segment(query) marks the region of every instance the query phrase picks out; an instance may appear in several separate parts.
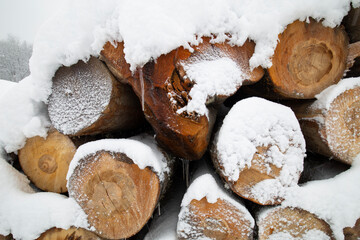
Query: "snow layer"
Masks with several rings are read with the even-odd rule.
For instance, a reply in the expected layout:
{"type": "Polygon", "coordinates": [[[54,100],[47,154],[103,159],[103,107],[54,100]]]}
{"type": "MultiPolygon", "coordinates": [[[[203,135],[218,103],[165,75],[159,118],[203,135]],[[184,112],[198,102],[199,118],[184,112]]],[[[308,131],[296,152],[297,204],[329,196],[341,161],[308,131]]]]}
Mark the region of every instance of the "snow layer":
{"type": "Polygon", "coordinates": [[[29,181],[24,175],[20,173],[5,161],[4,159],[0,158],[0,234],[5,236],[11,233],[15,239],[30,240],[36,239],[42,233],[48,229],[53,227],[64,228],[68,228],[74,226],[85,228],[88,226],[85,214],[74,200],[59,194],[49,193],[35,193],[29,185],[29,181]]]}
{"type": "Polygon", "coordinates": [[[295,186],[289,189],[286,194],[285,199],[281,206],[286,206],[299,207],[317,215],[319,217],[327,222],[333,230],[336,239],[343,239],[343,228],[354,226],[356,221],[360,216],[360,193],[359,189],[360,175],[360,154],[353,163],[351,168],[345,172],[331,179],[309,182],[303,186],[295,186]]]}
{"type": "Polygon", "coordinates": [[[303,159],[305,156],[305,141],[298,122],[294,114],[290,108],[256,97],[252,97],[241,101],[235,104],[224,119],[223,124],[215,139],[215,146],[219,162],[222,167],[222,174],[227,177],[231,181],[237,181],[242,170],[251,166],[254,155],[257,151],[257,147],[269,147],[263,155],[265,157],[262,161],[270,172],[270,163],[281,169],[280,174],[277,178],[264,180],[253,187],[252,193],[259,201],[264,202],[274,198],[274,196],[283,196],[284,192],[283,187],[291,186],[297,183],[299,176],[303,169],[303,159]]]}
{"type": "Polygon", "coordinates": [[[102,150],[112,152],[118,152],[126,154],[140,169],[145,169],[143,168],[149,167],[156,173],[161,181],[163,181],[166,173],[170,171],[166,158],[156,145],[154,138],[148,135],[142,135],[131,138],[133,139],[105,139],[86,143],[80,146],[77,150],[71,162],[70,161],[69,169],[67,175],[68,182],[74,171],[77,166],[81,164],[80,160],[90,155],[93,155],[97,152],[102,150]]]}
{"type": "Polygon", "coordinates": [[[321,92],[320,94],[316,95],[317,100],[313,106],[315,108],[320,109],[329,110],[333,101],[341,94],[348,90],[352,89],[356,87],[360,87],[360,77],[355,77],[357,78],[346,78],[341,80],[338,84],[332,85],[321,92]]]}
{"type": "Polygon", "coordinates": [[[268,240],[330,240],[330,237],[328,236],[323,232],[316,229],[311,229],[311,230],[306,232],[302,237],[294,237],[290,234],[286,232],[281,232],[275,233],[269,236],[268,240]]]}

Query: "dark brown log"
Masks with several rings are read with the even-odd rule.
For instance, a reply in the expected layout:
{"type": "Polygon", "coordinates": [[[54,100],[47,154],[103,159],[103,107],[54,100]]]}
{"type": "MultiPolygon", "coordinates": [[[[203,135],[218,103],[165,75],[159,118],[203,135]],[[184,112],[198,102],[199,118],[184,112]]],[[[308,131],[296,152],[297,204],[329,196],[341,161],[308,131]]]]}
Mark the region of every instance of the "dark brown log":
{"type": "Polygon", "coordinates": [[[129,86],[122,84],[115,79],[103,63],[96,58],[92,57],[87,63],[80,61],[76,64],[70,67],[62,67],[57,71],[53,80],[52,93],[49,98],[49,103],[48,108],[51,121],[54,127],[60,132],[64,134],[73,136],[90,135],[118,130],[131,130],[141,125],[144,119],[139,102],[137,98],[129,86]]]}
{"type": "Polygon", "coordinates": [[[359,41],[360,41],[360,8],[354,8],[352,7],[348,14],[344,19],[342,23],[345,27],[346,31],[348,34],[350,42],[353,43],[359,41]]]}
{"type": "MultiPolygon", "coordinates": [[[[331,101],[328,109],[322,107],[322,104],[319,105],[318,101],[296,104],[298,105],[291,105],[298,119],[307,143],[307,148],[312,151],[328,157],[332,157],[347,164],[351,164],[353,160],[360,152],[360,86],[354,86],[354,88],[344,91],[331,101]]],[[[347,79],[342,80],[347,82],[347,79]]]]}
{"type": "Polygon", "coordinates": [[[10,235],[6,236],[0,235],[0,240],[13,240],[13,237],[10,235]]]}
{"type": "Polygon", "coordinates": [[[354,226],[352,227],[347,227],[343,229],[343,233],[344,233],[345,240],[358,240],[360,237],[360,217],[356,222],[354,226]]]}
{"type": "Polygon", "coordinates": [[[272,58],[272,66],[268,69],[269,77],[276,92],[284,97],[289,98],[310,99],[327,87],[338,82],[342,77],[346,68],[348,52],[348,38],[343,28],[339,27],[333,28],[325,27],[311,18],[309,23],[296,21],[289,25],[287,27],[283,33],[279,35],[279,42],[272,58]]]}
{"type": "Polygon", "coordinates": [[[75,154],[77,147],[69,137],[64,135],[53,129],[54,130],[49,131],[48,135],[45,139],[38,136],[28,139],[27,140],[25,145],[19,152],[19,162],[24,172],[35,185],[42,190],[47,191],[60,193],[67,192],[66,182],[66,176],[70,162],[75,154]]]}
{"type": "Polygon", "coordinates": [[[316,235],[312,235],[311,239],[315,239],[314,237],[318,236],[319,232],[322,236],[326,236],[333,240],[335,239],[332,231],[328,223],[323,220],[319,218],[315,215],[305,210],[297,208],[288,208],[276,207],[259,214],[257,224],[259,229],[258,236],[259,240],[271,239],[272,240],[279,239],[281,234],[282,239],[290,238],[299,239],[310,239],[311,236],[309,236],[312,232],[316,231],[316,235]]]}
{"type": "MultiPolygon", "coordinates": [[[[216,55],[220,53],[229,57],[240,66],[245,73],[248,73],[249,79],[244,83],[255,82],[260,79],[263,74],[262,69],[258,68],[251,72],[249,66],[248,60],[251,56],[254,50],[254,44],[248,41],[241,47],[231,47],[227,44],[210,44],[208,39],[204,39],[204,43],[194,47],[193,53],[181,47],[165,55],[161,55],[156,61],[152,61],[148,63],[131,77],[129,66],[126,62],[122,43],[118,43],[117,48],[108,43],[104,46],[104,50],[101,52],[102,58],[117,77],[130,84],[133,88],[135,92],[141,100],[146,118],[155,130],[158,142],[179,157],[191,160],[199,159],[204,153],[207,148],[213,123],[212,116],[214,111],[211,110],[208,118],[195,112],[187,113],[186,111],[180,114],[176,111],[187,105],[189,98],[189,93],[194,83],[194,79],[186,78],[186,73],[183,67],[184,64],[188,64],[194,59],[204,59],[208,53],[216,55]]],[[[217,101],[222,101],[228,96],[217,96],[217,101]]]]}
{"type": "MultiPolygon", "coordinates": [[[[128,238],[139,232],[149,219],[157,205],[160,197],[166,189],[170,178],[171,171],[164,172],[164,179],[161,179],[159,173],[155,173],[153,168],[147,167],[142,169],[128,156],[124,153],[105,150],[101,150],[94,153],[89,153],[84,157],[79,159],[79,163],[70,177],[69,182],[69,195],[76,200],[87,215],[90,226],[94,227],[99,236],[110,239],[128,238]]],[[[90,144],[98,144],[98,142],[93,142],[81,146],[78,151],[90,144]]],[[[168,163],[167,167],[171,170],[171,164],[170,159],[167,159],[168,163]]],[[[134,149],[132,150],[142,152],[144,149],[134,149]]],[[[161,165],[161,159],[158,159],[158,165],[161,165]]],[[[134,141],[130,140],[120,139],[120,141],[134,141]]],[[[143,161],[149,160],[144,158],[143,161]]]]}
{"type": "Polygon", "coordinates": [[[84,229],[72,227],[68,229],[66,229],[52,228],[43,233],[37,240],[100,240],[103,239],[99,237],[95,234],[91,232],[84,229]]]}

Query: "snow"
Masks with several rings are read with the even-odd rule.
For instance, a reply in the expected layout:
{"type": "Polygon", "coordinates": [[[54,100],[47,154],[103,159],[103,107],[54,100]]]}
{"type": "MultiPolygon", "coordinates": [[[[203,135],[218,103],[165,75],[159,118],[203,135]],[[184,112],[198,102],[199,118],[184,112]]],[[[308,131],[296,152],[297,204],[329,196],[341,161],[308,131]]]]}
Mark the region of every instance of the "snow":
{"type": "Polygon", "coordinates": [[[78,148],[71,162],[70,161],[69,169],[67,175],[68,182],[74,171],[77,166],[81,165],[80,160],[88,156],[96,154],[96,152],[101,151],[117,152],[124,153],[128,157],[141,169],[149,167],[156,173],[160,180],[164,182],[165,174],[170,171],[166,158],[161,151],[157,146],[154,138],[148,135],[142,135],[131,138],[133,139],[106,139],[89,142],[82,145],[78,148]]]}
{"type": "Polygon", "coordinates": [[[270,171],[270,163],[281,169],[279,176],[274,179],[269,179],[261,181],[252,188],[252,195],[261,202],[265,202],[277,196],[283,196],[286,187],[296,185],[300,174],[303,169],[303,159],[305,156],[305,141],[298,122],[294,114],[290,108],[256,97],[252,97],[240,101],[233,106],[224,120],[221,128],[215,138],[215,150],[218,155],[218,161],[223,168],[221,170],[223,175],[227,177],[231,181],[237,181],[240,173],[243,169],[251,167],[253,157],[256,152],[258,147],[269,147],[264,154],[263,163],[268,171],[270,171]]]}
{"type": "Polygon", "coordinates": [[[286,232],[280,232],[272,234],[269,236],[268,240],[330,240],[330,237],[328,236],[323,232],[316,229],[312,229],[304,233],[302,236],[303,237],[294,237],[290,234],[286,232]]]}
{"type": "Polygon", "coordinates": [[[184,69],[186,72],[188,78],[195,82],[189,93],[190,100],[186,106],[178,110],[178,114],[184,111],[191,112],[196,112],[201,115],[208,115],[208,110],[205,105],[209,99],[216,97],[218,95],[232,95],[242,84],[244,80],[248,79],[246,75],[242,72],[241,67],[234,61],[228,57],[224,56],[222,57],[209,55],[209,59],[192,62],[184,65],[184,69]]]}
{"type": "Polygon", "coordinates": [[[74,226],[85,228],[88,226],[85,214],[73,199],[58,194],[50,193],[35,193],[33,189],[29,186],[29,180],[5,161],[4,159],[0,158],[0,181],[1,185],[0,192],[0,234],[5,236],[11,233],[15,239],[32,240],[37,238],[40,234],[53,227],[64,228],[68,228],[74,226]]]}
{"type": "Polygon", "coordinates": [[[309,182],[303,186],[295,186],[289,189],[286,194],[285,199],[281,206],[286,206],[299,207],[317,215],[319,217],[328,223],[333,231],[336,239],[343,239],[343,228],[354,226],[356,221],[360,216],[360,194],[358,182],[360,181],[360,154],[354,161],[350,169],[330,179],[309,182]]]}
{"type": "Polygon", "coordinates": [[[356,77],[354,78],[346,78],[341,80],[338,84],[332,85],[324,90],[316,96],[317,100],[313,106],[313,108],[327,110],[329,110],[333,101],[341,94],[348,90],[352,89],[356,87],[360,87],[360,77],[356,77]]]}

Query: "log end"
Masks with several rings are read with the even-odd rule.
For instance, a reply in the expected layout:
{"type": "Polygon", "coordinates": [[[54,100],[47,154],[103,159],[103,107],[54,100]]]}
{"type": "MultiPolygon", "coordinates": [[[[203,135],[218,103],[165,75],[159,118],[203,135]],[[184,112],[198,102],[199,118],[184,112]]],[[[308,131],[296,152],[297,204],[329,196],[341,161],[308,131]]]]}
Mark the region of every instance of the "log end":
{"type": "Polygon", "coordinates": [[[19,161],[22,168],[25,173],[34,184],[39,188],[45,191],[48,191],[60,193],[67,192],[66,182],[66,175],[71,161],[76,151],[76,147],[70,138],[54,130],[49,132],[46,139],[37,136],[27,140],[25,145],[19,152],[19,161]]]}
{"type": "Polygon", "coordinates": [[[95,234],[91,232],[84,229],[72,227],[68,229],[66,229],[52,228],[43,233],[37,240],[100,240],[102,239],[95,234]]]}
{"type": "Polygon", "coordinates": [[[245,214],[228,202],[224,200],[219,199],[214,203],[209,203],[205,197],[200,200],[192,200],[189,205],[179,214],[179,221],[177,231],[178,239],[198,239],[201,237],[212,239],[252,239],[253,231],[250,221],[245,216],[245,214]]]}
{"type": "Polygon", "coordinates": [[[101,151],[80,161],[80,164],[74,171],[69,181],[69,190],[70,196],[76,200],[88,216],[89,223],[96,229],[96,233],[102,237],[111,239],[128,238],[136,234],[144,226],[151,216],[155,208],[159,198],[160,192],[160,182],[158,176],[148,168],[141,169],[129,158],[124,154],[112,153],[105,151],[101,151]]]}

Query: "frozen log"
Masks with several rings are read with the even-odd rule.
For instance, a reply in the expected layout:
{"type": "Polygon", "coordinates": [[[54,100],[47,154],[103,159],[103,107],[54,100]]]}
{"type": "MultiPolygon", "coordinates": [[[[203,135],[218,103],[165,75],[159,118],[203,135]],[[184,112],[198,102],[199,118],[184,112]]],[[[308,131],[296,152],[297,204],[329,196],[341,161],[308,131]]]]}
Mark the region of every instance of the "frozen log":
{"type": "Polygon", "coordinates": [[[345,240],[358,240],[360,237],[360,217],[356,222],[354,226],[352,227],[347,227],[343,229],[343,233],[344,233],[345,240]]]}
{"type": "Polygon", "coordinates": [[[206,168],[195,174],[197,175],[187,190],[183,198],[181,205],[181,209],[177,226],[177,235],[179,240],[190,239],[194,240],[199,239],[252,239],[255,222],[251,215],[245,207],[245,206],[222,189],[219,184],[206,168]]]}
{"type": "Polygon", "coordinates": [[[287,98],[310,99],[332,84],[336,84],[342,77],[346,68],[348,52],[348,38],[346,33],[342,27],[331,28],[323,26],[321,22],[310,19],[309,23],[298,21],[293,22],[292,24],[288,25],[284,32],[279,35],[279,41],[272,58],[272,66],[268,69],[269,79],[273,86],[275,92],[287,98]]]}
{"type": "Polygon", "coordinates": [[[144,226],[151,216],[158,203],[160,197],[165,191],[169,181],[172,165],[172,159],[167,155],[162,153],[157,147],[152,137],[147,136],[145,137],[137,137],[133,139],[115,139],[101,140],[87,143],[79,147],[70,166],[68,174],[68,188],[70,197],[75,199],[87,215],[90,226],[95,228],[98,235],[108,239],[118,239],[129,238],[138,232],[144,226]]]}
{"type": "Polygon", "coordinates": [[[275,240],[284,239],[288,240],[305,239],[327,240],[331,240],[335,239],[329,224],[315,215],[305,210],[297,208],[281,207],[277,207],[264,210],[258,215],[257,226],[258,224],[258,240],[275,240]]]}
{"type": "Polygon", "coordinates": [[[68,67],[61,67],[56,73],[53,79],[52,93],[49,98],[48,108],[50,119],[54,127],[60,132],[64,134],[73,136],[90,135],[118,130],[130,130],[139,126],[143,121],[143,116],[138,99],[129,86],[124,85],[117,81],[103,63],[96,58],[92,57],[87,63],[80,61],[75,65],[68,67]]]}
{"type": "Polygon", "coordinates": [[[72,140],[68,136],[64,135],[54,129],[49,131],[48,135],[45,139],[41,137],[37,136],[27,139],[25,146],[19,150],[19,161],[22,169],[31,181],[40,189],[46,191],[60,193],[67,192],[66,182],[66,176],[70,162],[75,154],[77,147],[72,140]]]}
{"type": "Polygon", "coordinates": [[[52,228],[43,233],[40,237],[35,240],[99,240],[103,239],[99,237],[95,234],[91,232],[81,228],[70,227],[72,228],[66,229],[52,228]]]}
{"type": "Polygon", "coordinates": [[[256,97],[252,97],[241,101],[234,105],[226,116],[220,129],[216,135],[211,150],[212,159],[217,170],[223,179],[235,193],[242,197],[262,205],[266,205],[279,204],[282,200],[287,188],[296,185],[303,169],[303,161],[305,154],[305,141],[298,122],[293,112],[288,107],[256,97]]]}
{"type": "Polygon", "coordinates": [[[351,164],[353,160],[360,152],[360,78],[344,79],[336,85],[331,86],[318,95],[316,101],[292,106],[300,123],[304,135],[307,143],[307,148],[312,151],[329,157],[333,157],[347,164],[351,164]]]}
{"type": "Polygon", "coordinates": [[[220,102],[233,93],[242,85],[259,80],[263,74],[263,69],[257,68],[251,72],[248,61],[254,50],[254,43],[248,41],[241,47],[232,47],[227,44],[210,44],[208,39],[204,39],[203,43],[194,47],[193,53],[181,47],[165,55],[161,55],[156,61],[150,61],[132,76],[123,51],[123,43],[118,43],[116,48],[110,43],[105,44],[102,57],[115,75],[131,85],[138,96],[141,100],[146,118],[155,130],[158,142],[179,157],[191,160],[200,159],[207,148],[212,130],[214,110],[206,107],[211,103],[220,102]],[[224,79],[228,82],[222,84],[215,83],[224,79]],[[223,90],[220,86],[226,86],[223,90]]]}

